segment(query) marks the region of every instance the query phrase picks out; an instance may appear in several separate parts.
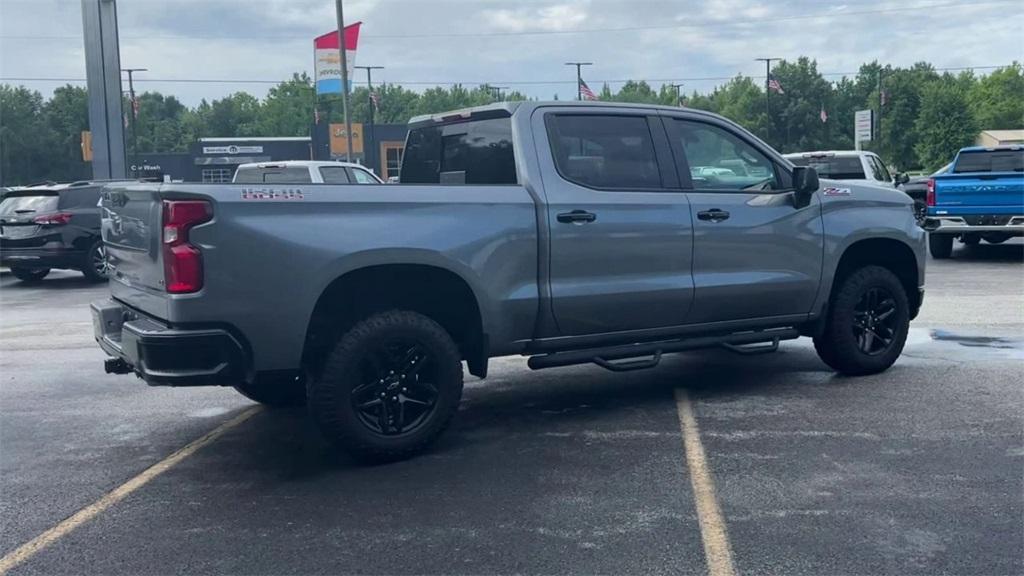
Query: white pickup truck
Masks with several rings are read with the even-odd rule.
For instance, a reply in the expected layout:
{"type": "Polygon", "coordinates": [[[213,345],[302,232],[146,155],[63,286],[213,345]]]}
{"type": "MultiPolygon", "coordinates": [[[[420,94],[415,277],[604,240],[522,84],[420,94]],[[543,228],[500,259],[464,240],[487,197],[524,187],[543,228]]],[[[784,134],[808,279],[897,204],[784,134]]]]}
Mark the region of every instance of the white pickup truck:
{"type": "Polygon", "coordinates": [[[848,181],[886,187],[894,187],[907,181],[906,175],[901,174],[891,175],[882,160],[873,152],[852,150],[854,151],[820,151],[793,153],[785,154],[784,157],[796,166],[809,166],[814,168],[821,178],[848,181]]]}
{"type": "Polygon", "coordinates": [[[319,184],[380,184],[385,183],[372,172],[360,164],[334,161],[282,161],[278,162],[256,163],[242,164],[237,168],[232,183],[319,184]]]}

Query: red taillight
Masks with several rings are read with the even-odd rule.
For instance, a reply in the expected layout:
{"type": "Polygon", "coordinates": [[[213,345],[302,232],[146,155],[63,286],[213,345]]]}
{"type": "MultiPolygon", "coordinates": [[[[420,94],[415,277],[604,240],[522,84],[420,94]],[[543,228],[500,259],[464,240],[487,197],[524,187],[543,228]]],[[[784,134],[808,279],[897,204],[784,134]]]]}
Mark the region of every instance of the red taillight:
{"type": "Polygon", "coordinates": [[[203,278],[202,255],[199,249],[189,243],[189,230],[194,226],[212,219],[212,205],[205,201],[176,201],[164,200],[163,205],[163,233],[162,238],[166,292],[171,293],[190,293],[198,291],[203,287],[203,278]]]}
{"type": "Polygon", "coordinates": [[[73,214],[61,212],[59,213],[46,214],[35,217],[32,222],[43,225],[64,225],[69,223],[73,214]]]}
{"type": "Polygon", "coordinates": [[[930,178],[927,182],[927,186],[926,201],[927,206],[936,206],[935,184],[935,180],[930,178]]]}

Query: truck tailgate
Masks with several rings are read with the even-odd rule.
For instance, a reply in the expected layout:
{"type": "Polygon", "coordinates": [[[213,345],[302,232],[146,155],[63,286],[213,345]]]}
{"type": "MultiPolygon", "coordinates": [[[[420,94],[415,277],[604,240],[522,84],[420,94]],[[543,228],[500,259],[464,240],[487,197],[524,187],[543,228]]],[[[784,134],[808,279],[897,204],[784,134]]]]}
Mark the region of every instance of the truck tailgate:
{"type": "Polygon", "coordinates": [[[161,252],[161,224],[162,206],[160,194],[160,185],[131,184],[106,187],[101,197],[102,219],[102,236],[106,246],[110,268],[111,292],[114,297],[133,307],[158,318],[166,318],[168,296],[164,289],[164,276],[161,252]]]}
{"type": "Polygon", "coordinates": [[[1016,172],[982,174],[950,174],[935,177],[935,198],[934,213],[955,215],[966,214],[1024,214],[1024,174],[1016,172]]]}

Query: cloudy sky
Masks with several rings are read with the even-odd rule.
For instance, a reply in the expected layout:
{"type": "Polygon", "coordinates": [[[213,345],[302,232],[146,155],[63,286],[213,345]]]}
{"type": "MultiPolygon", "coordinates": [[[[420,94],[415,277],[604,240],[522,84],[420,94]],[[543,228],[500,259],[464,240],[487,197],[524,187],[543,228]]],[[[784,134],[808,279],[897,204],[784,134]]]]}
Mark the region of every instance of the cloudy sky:
{"type": "MultiPolygon", "coordinates": [[[[574,97],[573,70],[562,64],[573,59],[595,62],[583,74],[593,88],[630,78],[685,83],[685,90],[707,91],[734,74],[763,75],[763,67],[754,57],[815,57],[821,71],[838,76],[874,59],[900,66],[923,60],[941,68],[987,67],[1024,59],[1024,0],[789,0],[345,0],[346,22],[364,21],[356,64],[386,66],[373,78],[417,88],[454,82],[510,86],[537,98],[574,97]]],[[[118,0],[122,66],[149,68],[140,78],[139,88],[174,94],[188,104],[242,90],[262,96],[273,82],[312,68],[312,38],[335,26],[334,0],[118,0]]],[[[80,0],[0,0],[0,82],[28,85],[47,94],[66,80],[84,79],[80,0]]]]}

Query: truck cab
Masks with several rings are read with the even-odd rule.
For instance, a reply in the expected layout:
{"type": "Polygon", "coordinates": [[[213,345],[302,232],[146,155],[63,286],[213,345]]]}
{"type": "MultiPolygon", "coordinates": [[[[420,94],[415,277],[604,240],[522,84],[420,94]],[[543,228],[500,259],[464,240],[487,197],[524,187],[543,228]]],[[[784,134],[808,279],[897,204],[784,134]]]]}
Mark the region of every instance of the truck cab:
{"type": "Polygon", "coordinates": [[[872,152],[851,150],[852,151],[822,151],[789,153],[783,156],[796,166],[809,166],[815,168],[821,178],[840,180],[887,187],[895,187],[900,183],[900,177],[893,177],[879,156],[872,152]]]}

